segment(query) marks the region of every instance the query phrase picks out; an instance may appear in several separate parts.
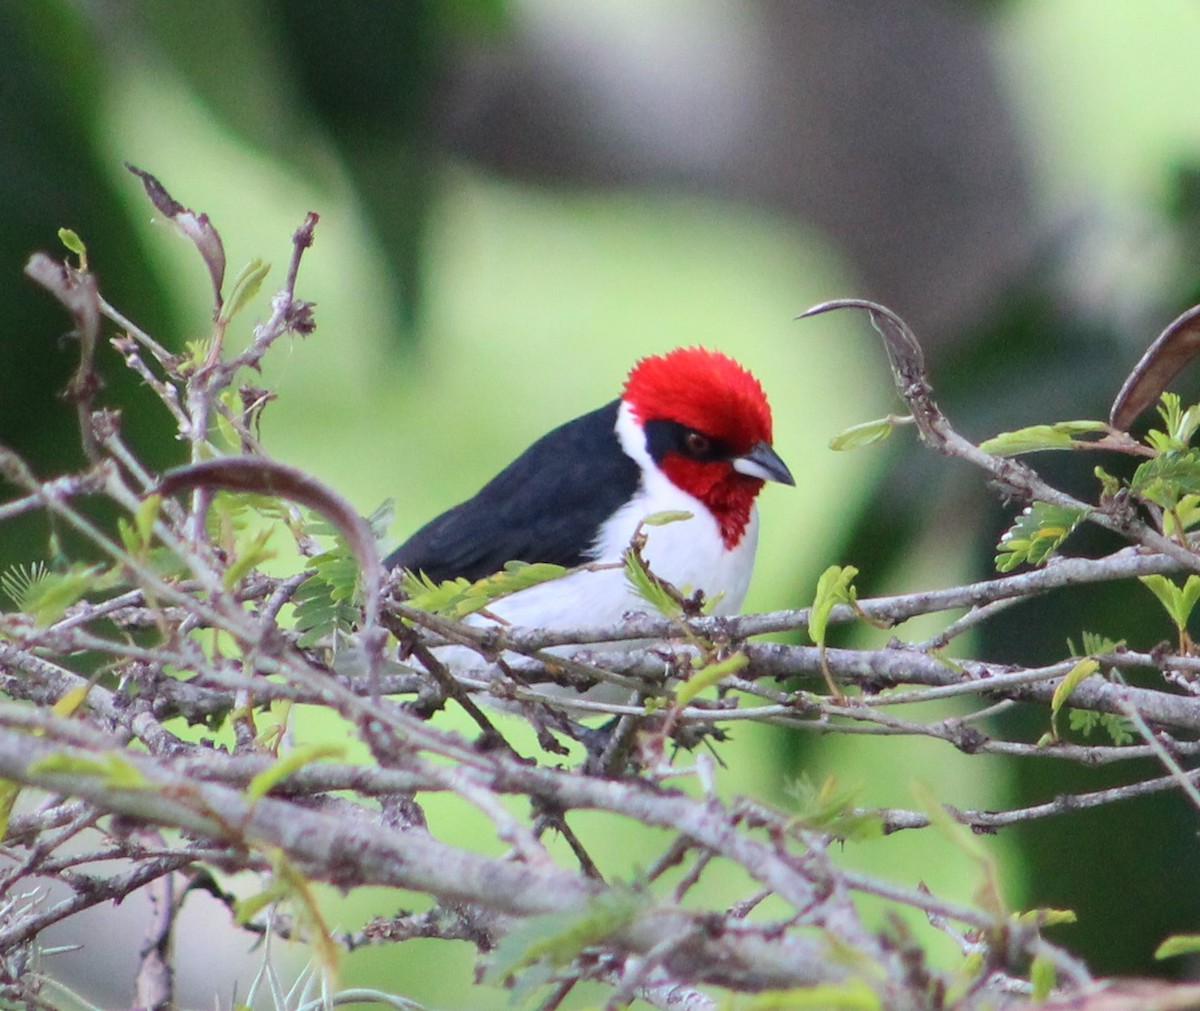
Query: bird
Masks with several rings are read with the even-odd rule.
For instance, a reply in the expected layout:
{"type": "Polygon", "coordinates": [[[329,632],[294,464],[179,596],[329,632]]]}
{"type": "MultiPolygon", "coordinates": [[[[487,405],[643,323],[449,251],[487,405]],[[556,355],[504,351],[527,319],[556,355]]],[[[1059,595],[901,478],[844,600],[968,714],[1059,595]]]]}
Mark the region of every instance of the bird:
{"type": "Polygon", "coordinates": [[[628,373],[619,398],[557,427],[539,439],[472,496],[421,527],[385,559],[385,567],[421,574],[436,583],[461,577],[474,581],[497,572],[510,562],[551,563],[573,571],[490,602],[476,624],[488,619],[526,627],[569,629],[617,625],[629,614],[652,609],[627,580],[621,563],[635,536],[645,536],[640,553],[652,575],[689,594],[700,590],[715,614],[737,614],[749,588],[758,536],[757,497],[766,482],[795,485],[793,476],[772,445],[772,415],[763,387],[750,371],[722,352],[693,345],[639,359],[628,373]],[[645,519],[668,512],[676,519],[662,525],[644,525],[645,519]]]}

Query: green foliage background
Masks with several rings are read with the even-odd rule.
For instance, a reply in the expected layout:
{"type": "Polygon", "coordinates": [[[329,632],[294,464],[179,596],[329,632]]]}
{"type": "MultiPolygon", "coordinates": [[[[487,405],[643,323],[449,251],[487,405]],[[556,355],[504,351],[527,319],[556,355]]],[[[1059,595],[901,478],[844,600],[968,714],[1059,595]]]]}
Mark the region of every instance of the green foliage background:
{"type": "MultiPolygon", "coordinates": [[[[113,7],[53,1],[0,7],[0,306],[0,440],[29,455],[43,474],[79,464],[71,410],[56,399],[73,357],[54,342],[66,325],[57,308],[17,281],[24,258],[69,225],[86,240],[107,298],[175,347],[206,332],[207,281],[190,248],[152,216],[122,161],[152,170],[183,203],[208,213],[223,234],[232,271],[256,255],[277,264],[265,290],[280,282],[290,233],[310,208],[321,215],[316,245],[303,264],[299,292],[317,303],[318,334],[270,362],[263,383],[279,391],[262,427],[269,450],[334,485],[367,513],[386,497],[396,498],[396,538],[464,496],[546,429],[611,397],[636,357],[693,341],[733,352],[763,378],[777,413],[776,443],[799,479],[797,493],[767,489],[758,572],[747,607],[761,610],[808,601],[820,570],[830,563],[857,564],[864,593],[979,576],[995,529],[976,539],[983,495],[948,484],[938,461],[922,461],[927,497],[912,502],[896,490],[905,431],[884,448],[834,455],[825,446],[835,432],[891,409],[884,361],[861,320],[848,316],[797,324],[791,318],[818,300],[857,293],[854,268],[803,222],[677,192],[534,188],[500,180],[430,151],[423,118],[438,69],[457,41],[503,31],[509,13],[499,2],[390,4],[360,62],[393,71],[382,83],[324,78],[305,29],[335,44],[356,25],[317,23],[319,5],[222,1],[197,7],[145,0],[145,21],[105,23],[113,7]]],[[[1194,59],[1200,12],[1180,0],[1153,9],[1049,0],[996,5],[986,16],[1024,134],[1040,214],[1068,216],[1084,207],[1118,222],[1129,242],[1076,264],[1105,299],[1161,302],[1166,322],[1197,291],[1189,182],[1200,161],[1200,67],[1194,59]]],[[[1154,972],[1147,953],[1170,930],[1197,928],[1194,872],[1161,867],[1194,865],[1195,812],[1160,798],[988,840],[1002,860],[1013,903],[1079,907],[1078,945],[1098,971],[1154,972]],[[1101,881],[1158,861],[1113,916],[1115,890],[1101,881]]],[[[1151,333],[1114,334],[1083,312],[1068,318],[1033,284],[979,324],[933,374],[951,415],[973,436],[1064,417],[1096,417],[1151,333]]],[[[724,749],[723,791],[756,791],[786,804],[785,787],[800,771],[861,787],[860,803],[910,805],[909,780],[925,779],[943,802],[986,807],[1077,787],[1057,769],[1025,774],[924,743],[852,738],[788,741],[757,728],[724,749]]],[[[356,952],[346,975],[444,1006],[481,1006],[482,993],[467,988],[471,952],[446,966],[441,943],[356,952]]],[[[972,887],[972,868],[922,833],[849,846],[846,859],[963,895],[972,887]]],[[[177,458],[165,417],[129,408],[125,428],[153,461],[177,458]]],[[[1103,621],[1100,601],[1047,606],[1055,640],[1103,621]]],[[[46,529],[33,522],[5,528],[0,562],[43,556],[46,529]]],[[[653,847],[633,834],[606,854],[612,872],[628,876],[653,847]]],[[[346,925],[404,904],[383,894],[346,899],[346,925]]],[[[132,405],[135,384],[118,379],[105,402],[132,405]]]]}

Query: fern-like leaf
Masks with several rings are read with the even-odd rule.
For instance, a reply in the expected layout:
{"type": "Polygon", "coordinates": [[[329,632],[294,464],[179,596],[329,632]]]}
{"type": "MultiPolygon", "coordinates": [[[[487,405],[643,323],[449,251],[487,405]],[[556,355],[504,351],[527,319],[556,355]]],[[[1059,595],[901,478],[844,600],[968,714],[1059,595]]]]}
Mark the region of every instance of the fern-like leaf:
{"type": "Polygon", "coordinates": [[[461,577],[437,583],[422,574],[405,573],[401,584],[410,604],[421,610],[458,619],[485,608],[492,602],[514,593],[560,577],[569,571],[562,566],[545,563],[528,563],[510,560],[501,571],[473,582],[461,577]]]}
{"type": "Polygon", "coordinates": [[[39,626],[47,626],[59,619],[68,608],[89,593],[104,589],[112,584],[112,573],[106,574],[102,565],[75,565],[62,572],[51,572],[39,564],[28,568],[19,566],[4,573],[0,578],[0,586],[20,610],[30,615],[39,626]]]}
{"type": "Polygon", "coordinates": [[[1154,503],[1165,509],[1174,509],[1187,494],[1200,494],[1200,449],[1171,449],[1142,463],[1136,470],[1130,482],[1130,489],[1142,498],[1154,503]]]}
{"type": "Polygon", "coordinates": [[[18,564],[0,573],[0,589],[11,602],[18,611],[28,610],[27,603],[33,590],[47,575],[45,563],[37,562],[30,565],[18,564]]]}
{"type": "Polygon", "coordinates": [[[997,572],[1009,572],[1019,564],[1026,563],[1036,566],[1043,564],[1065,540],[1083,518],[1083,511],[1041,502],[1036,502],[1023,511],[1012,526],[1002,537],[997,547],[995,562],[997,572]]]}

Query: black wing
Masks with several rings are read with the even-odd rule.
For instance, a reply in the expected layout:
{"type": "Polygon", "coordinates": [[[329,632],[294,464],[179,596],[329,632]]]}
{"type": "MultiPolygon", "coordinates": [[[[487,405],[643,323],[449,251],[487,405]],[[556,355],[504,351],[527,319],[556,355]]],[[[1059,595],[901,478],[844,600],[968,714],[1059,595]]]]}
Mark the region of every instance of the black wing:
{"type": "Polygon", "coordinates": [[[423,572],[436,582],[458,577],[475,580],[500,570],[506,561],[545,562],[571,567],[585,562],[601,523],[634,495],[640,482],[640,468],[621,448],[614,431],[619,403],[614,402],[558,427],[533,444],[470,499],[445,512],[419,530],[385,560],[385,566],[423,572]]]}

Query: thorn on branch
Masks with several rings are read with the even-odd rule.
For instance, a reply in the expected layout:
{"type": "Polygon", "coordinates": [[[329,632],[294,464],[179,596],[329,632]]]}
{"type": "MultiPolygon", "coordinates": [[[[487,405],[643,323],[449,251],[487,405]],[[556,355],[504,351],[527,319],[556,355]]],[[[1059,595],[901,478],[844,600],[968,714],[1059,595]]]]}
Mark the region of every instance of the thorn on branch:
{"type": "Polygon", "coordinates": [[[923,353],[915,334],[901,318],[885,306],[863,299],[840,299],[821,303],[808,309],[797,318],[802,319],[843,308],[866,309],[873,327],[882,338],[898,393],[906,403],[923,439],[942,451],[946,452],[945,441],[940,430],[946,420],[932,398],[932,387],[928,381],[923,353]]]}

